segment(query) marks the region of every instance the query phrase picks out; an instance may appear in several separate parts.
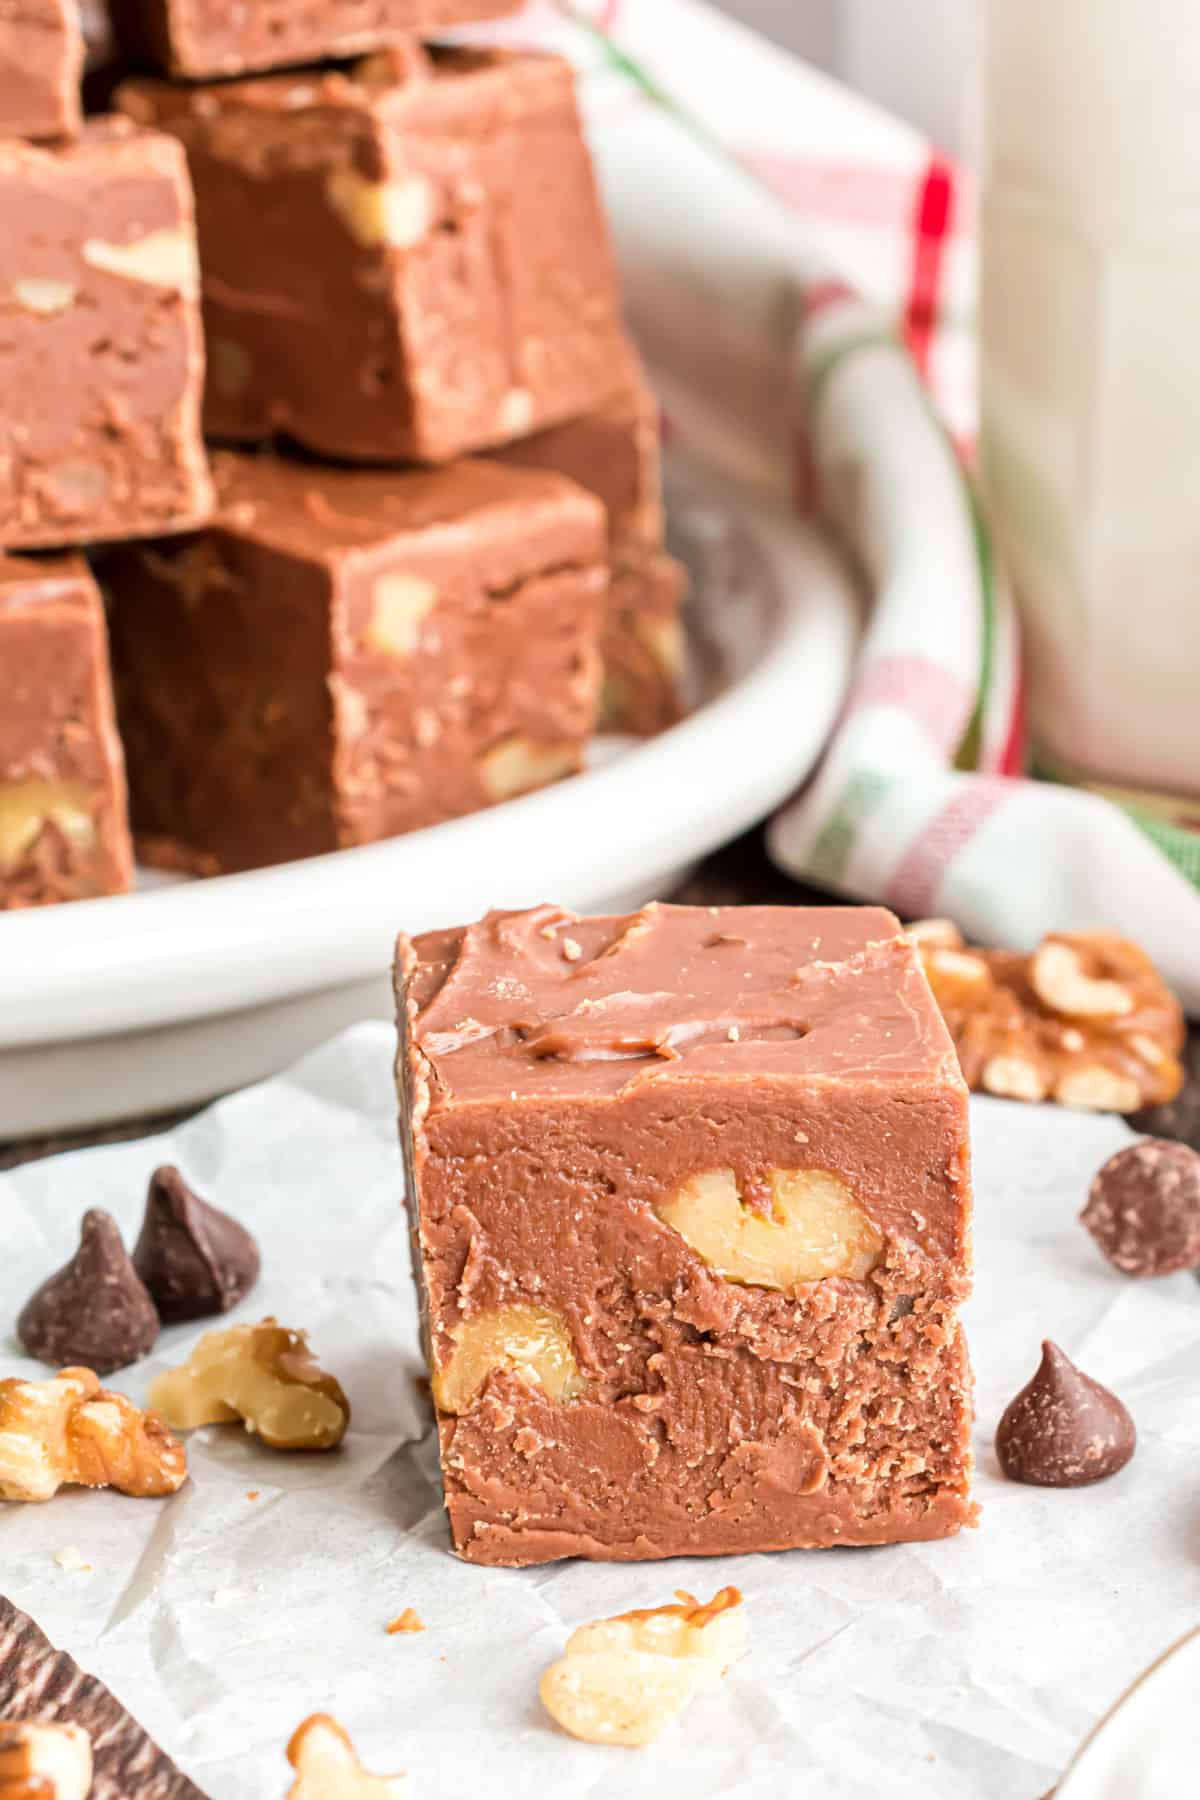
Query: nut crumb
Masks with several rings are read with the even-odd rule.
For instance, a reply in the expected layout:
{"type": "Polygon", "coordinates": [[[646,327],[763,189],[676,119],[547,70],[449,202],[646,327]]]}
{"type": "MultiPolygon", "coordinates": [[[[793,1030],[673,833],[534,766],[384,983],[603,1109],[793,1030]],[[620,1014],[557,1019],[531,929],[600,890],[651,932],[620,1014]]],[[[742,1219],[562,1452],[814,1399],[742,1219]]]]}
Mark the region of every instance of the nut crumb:
{"type": "Polygon", "coordinates": [[[85,1559],[77,1546],[72,1545],[64,1547],[55,1553],[54,1560],[61,1569],[70,1573],[93,1573],[93,1566],[85,1559]]]}
{"type": "Polygon", "coordinates": [[[564,938],[561,943],[562,955],[565,960],[572,963],[580,960],[583,953],[581,945],[574,938],[564,938]]]}
{"type": "Polygon", "coordinates": [[[563,1730],[586,1742],[640,1747],[652,1743],[680,1715],[697,1692],[712,1687],[747,1648],[747,1630],[740,1591],[727,1586],[703,1607],[688,1593],[679,1592],[676,1604],[628,1613],[580,1627],[569,1638],[562,1658],[544,1673],[539,1690],[544,1705],[563,1730]]]}
{"type": "Polygon", "coordinates": [[[424,1633],[426,1627],[423,1621],[412,1607],[407,1607],[396,1617],[391,1620],[385,1628],[388,1635],[424,1633]]]}
{"type": "Polygon", "coordinates": [[[729,1027],[727,1035],[729,1041],[735,1043],[739,1042],[741,1036],[739,1027],[735,1024],[729,1027]]]}

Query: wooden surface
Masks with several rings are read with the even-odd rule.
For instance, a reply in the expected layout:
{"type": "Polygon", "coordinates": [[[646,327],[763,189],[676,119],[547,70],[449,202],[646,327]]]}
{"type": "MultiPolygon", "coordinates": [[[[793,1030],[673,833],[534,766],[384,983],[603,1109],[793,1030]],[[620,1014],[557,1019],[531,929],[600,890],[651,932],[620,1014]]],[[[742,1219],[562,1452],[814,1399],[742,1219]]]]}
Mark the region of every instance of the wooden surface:
{"type": "MultiPolygon", "coordinates": [[[[673,899],[690,904],[827,904],[832,896],[796,883],[776,869],[767,857],[762,829],[756,829],[711,856],[673,899]]],[[[1130,1125],[1140,1133],[1183,1140],[1200,1150],[1200,1031],[1193,1029],[1187,1052],[1188,1080],[1179,1098],[1168,1106],[1148,1109],[1130,1118],[1130,1125]]],[[[0,1170],[59,1152],[102,1143],[129,1140],[169,1127],[188,1114],[149,1117],[103,1131],[0,1146],[0,1170]]]]}

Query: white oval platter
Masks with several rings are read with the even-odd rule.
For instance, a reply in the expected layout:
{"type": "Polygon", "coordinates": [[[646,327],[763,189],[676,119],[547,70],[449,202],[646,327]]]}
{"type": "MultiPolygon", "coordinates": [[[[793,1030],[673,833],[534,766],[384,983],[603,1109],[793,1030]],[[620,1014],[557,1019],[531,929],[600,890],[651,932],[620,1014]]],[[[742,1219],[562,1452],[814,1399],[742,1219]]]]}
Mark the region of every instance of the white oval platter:
{"type": "Polygon", "coordinates": [[[693,569],[689,638],[700,701],[685,722],[649,742],[604,742],[587,773],[489,811],[393,840],[255,872],[201,881],[149,885],[129,896],[0,916],[0,1142],[180,1108],[267,1074],[348,1023],[389,1013],[388,970],[395,934],[470,919],[490,907],[553,901],[580,910],[620,909],[662,895],[692,862],[770,812],[812,769],[843,697],[859,626],[853,585],[829,550],[786,504],[676,467],[668,489],[673,545],[693,569]]]}

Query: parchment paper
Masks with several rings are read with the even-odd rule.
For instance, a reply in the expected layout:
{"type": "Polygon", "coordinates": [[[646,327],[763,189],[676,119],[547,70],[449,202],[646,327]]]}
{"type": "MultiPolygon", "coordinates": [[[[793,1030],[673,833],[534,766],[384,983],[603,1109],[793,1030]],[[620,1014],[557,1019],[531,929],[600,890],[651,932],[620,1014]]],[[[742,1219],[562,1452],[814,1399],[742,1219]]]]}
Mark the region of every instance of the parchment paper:
{"type": "MultiPolygon", "coordinates": [[[[284,1745],[297,1722],[317,1708],[334,1712],[381,1773],[407,1769],[424,1800],[509,1797],[813,1795],[848,1800],[1036,1800],[1062,1770],[1084,1732],[1153,1656],[1200,1618],[1200,1287],[1187,1275],[1139,1285],[1110,1270],[1075,1219],[1091,1173],[1129,1135],[1120,1121],[986,1100],[975,1103],[978,1289],[967,1320],[978,1377],[980,1530],[941,1544],[617,1567],[567,1563],[519,1573],[466,1567],[449,1555],[417,1343],[395,1133],[389,1028],[360,1026],[280,1078],[230,1099],[168,1136],[71,1154],[0,1178],[0,1374],[42,1375],[10,1337],[15,1312],[33,1287],[71,1252],[83,1208],[107,1206],[133,1241],[151,1168],[168,1159],[260,1236],[265,1277],[233,1319],[266,1314],[305,1329],[354,1402],[354,1427],[342,1453],[307,1458],[270,1453],[234,1426],[192,1436],[190,1484],[166,1504],[69,1491],[43,1507],[0,1506],[0,1588],[108,1683],[215,1800],[268,1800],[287,1791],[284,1745]],[[556,1733],[537,1702],[536,1680],[579,1621],[737,1582],[750,1607],[751,1655],[657,1747],[638,1752],[579,1745],[556,1733]],[[1005,1483],[990,1448],[998,1412],[1033,1370],[1045,1334],[1123,1396],[1138,1420],[1140,1450],[1125,1473],[1091,1490],[1049,1493],[1005,1483]],[[408,1605],[427,1623],[424,1635],[388,1637],[384,1625],[408,1605]],[[55,1554],[75,1548],[92,1572],[63,1569],[55,1554]]],[[[154,1371],[185,1356],[203,1326],[167,1330],[153,1359],[112,1381],[142,1399],[154,1371]]]]}

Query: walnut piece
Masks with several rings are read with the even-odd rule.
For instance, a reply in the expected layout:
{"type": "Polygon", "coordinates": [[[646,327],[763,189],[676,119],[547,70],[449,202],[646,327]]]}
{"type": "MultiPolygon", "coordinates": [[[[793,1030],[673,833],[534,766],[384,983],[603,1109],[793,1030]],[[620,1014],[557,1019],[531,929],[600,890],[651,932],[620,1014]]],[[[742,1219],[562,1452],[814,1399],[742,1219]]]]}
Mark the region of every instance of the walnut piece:
{"type": "Polygon", "coordinates": [[[286,1800],[391,1800],[412,1794],[411,1786],[405,1775],[386,1777],[372,1775],[363,1769],[348,1735],[338,1722],[327,1715],[317,1713],[305,1720],[295,1732],[287,1748],[287,1758],[298,1773],[286,1800]]]}
{"type": "Polygon", "coordinates": [[[634,626],[635,633],[660,669],[675,679],[682,673],[685,655],[686,640],[682,622],[677,618],[641,618],[636,619],[634,626]]]}
{"type": "Polygon", "coordinates": [[[434,222],[435,200],[433,189],[425,177],[415,176],[391,182],[374,182],[348,167],[331,171],[324,188],[328,202],[357,243],[365,248],[411,248],[427,236],[434,222]]]}
{"type": "Polygon", "coordinates": [[[85,241],[81,251],[82,259],[91,266],[118,277],[150,286],[177,290],[190,298],[199,292],[199,267],[195,236],[190,231],[177,227],[168,227],[148,233],[127,243],[119,244],[94,239],[85,241]]]}
{"type": "Polygon", "coordinates": [[[408,658],[418,646],[422,625],[437,604],[438,590],[435,583],[400,571],[378,576],[373,586],[373,608],[366,634],[367,645],[383,654],[399,659],[408,658]]]}
{"type": "Polygon", "coordinates": [[[740,1592],[727,1586],[705,1607],[685,1592],[678,1595],[679,1604],[625,1614],[578,1628],[567,1642],[562,1659],[547,1669],[540,1684],[540,1698],[556,1722],[569,1734],[587,1742],[638,1747],[653,1743],[682,1712],[697,1692],[712,1687],[747,1648],[747,1630],[740,1592]]]}
{"type": "Polygon", "coordinates": [[[473,1316],[454,1332],[454,1347],[448,1362],[434,1371],[431,1384],[435,1403],[440,1411],[458,1414],[467,1411],[491,1372],[511,1373],[532,1386],[539,1386],[553,1402],[567,1402],[580,1396],[586,1384],[579,1370],[567,1324],[560,1314],[544,1306],[520,1302],[473,1316]]]}
{"type": "Polygon", "coordinates": [[[15,303],[24,311],[43,317],[51,317],[70,309],[76,300],[77,291],[73,283],[47,278],[26,278],[12,281],[10,290],[15,303]]]}
{"type": "Polygon", "coordinates": [[[967,948],[948,921],[928,920],[908,928],[954,1041],[968,1086],[1001,1096],[1033,1102],[1049,1098],[1070,1106],[1126,1112],[1173,1100],[1184,1080],[1179,1055],[1185,1037],[1181,1008],[1142,949],[1105,931],[1049,934],[1032,954],[967,948]]]}
{"type": "Polygon", "coordinates": [[[321,1371],[308,1348],[306,1334],[282,1327],[269,1317],[257,1324],[237,1326],[205,1334],[182,1366],[158,1375],[151,1387],[151,1400],[175,1429],[188,1430],[211,1424],[241,1421],[274,1449],[323,1451],[335,1448],[344,1438],[350,1418],[350,1405],[338,1381],[321,1371]]]}
{"type": "Polygon", "coordinates": [[[63,1486],[111,1487],[133,1497],[157,1497],[177,1492],[187,1477],[186,1452],[155,1412],[142,1412],[126,1397],[104,1389],[93,1370],[68,1367],[51,1380],[34,1382],[13,1378],[0,1381],[0,1498],[10,1501],[45,1502],[63,1486]]]}
{"type": "Polygon", "coordinates": [[[15,868],[48,824],[52,824],[75,846],[85,850],[94,843],[95,825],[89,810],[91,794],[85,783],[44,780],[0,784],[0,871],[15,868]]]}
{"type": "Polygon", "coordinates": [[[541,744],[515,734],[499,742],[479,758],[480,777],[486,793],[494,801],[502,801],[546,785],[573,772],[577,768],[578,754],[574,746],[541,744]]]}
{"type": "Polygon", "coordinates": [[[773,1170],[770,1181],[772,1210],[760,1213],[743,1202],[732,1170],[719,1169],[690,1176],[671,1198],[655,1206],[664,1223],[676,1230],[708,1265],[728,1280],[790,1292],[801,1284],[836,1277],[862,1281],[880,1261],[884,1242],[880,1233],[856,1203],[848,1186],[832,1173],[821,1169],[773,1170]]]}
{"type": "Polygon", "coordinates": [[[1127,985],[1092,971],[1093,958],[1089,957],[1081,940],[1073,944],[1062,940],[1046,940],[1032,957],[1030,973],[1032,985],[1039,998],[1051,1011],[1070,1017],[1086,1019],[1109,1019],[1125,1016],[1134,1009],[1134,997],[1127,985]]]}
{"type": "Polygon", "coordinates": [[[91,1743],[88,1733],[78,1725],[0,1721],[0,1800],[86,1800],[92,1786],[93,1766],[91,1743]]]}

